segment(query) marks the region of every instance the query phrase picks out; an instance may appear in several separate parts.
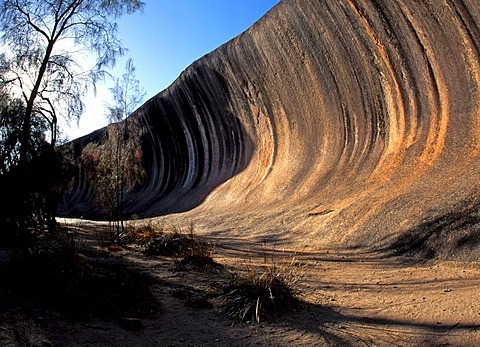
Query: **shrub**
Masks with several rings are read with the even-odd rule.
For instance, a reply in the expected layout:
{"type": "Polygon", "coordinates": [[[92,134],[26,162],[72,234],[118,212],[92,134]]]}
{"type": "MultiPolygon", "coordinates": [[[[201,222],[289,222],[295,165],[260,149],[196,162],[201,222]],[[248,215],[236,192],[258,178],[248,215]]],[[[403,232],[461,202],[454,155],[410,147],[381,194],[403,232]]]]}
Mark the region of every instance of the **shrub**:
{"type": "Polygon", "coordinates": [[[153,255],[174,256],[178,256],[180,257],[187,252],[187,250],[190,246],[190,242],[189,238],[183,235],[174,233],[170,234],[162,234],[155,237],[152,241],[148,243],[146,250],[146,254],[151,256],[153,255]]]}

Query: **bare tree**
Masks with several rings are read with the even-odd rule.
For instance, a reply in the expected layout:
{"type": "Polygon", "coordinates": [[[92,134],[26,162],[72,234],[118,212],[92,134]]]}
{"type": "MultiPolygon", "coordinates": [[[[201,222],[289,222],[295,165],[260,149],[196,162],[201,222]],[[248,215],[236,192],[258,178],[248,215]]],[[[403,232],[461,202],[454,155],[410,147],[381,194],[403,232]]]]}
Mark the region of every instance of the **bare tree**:
{"type": "Polygon", "coordinates": [[[125,197],[126,193],[132,190],[136,184],[140,183],[145,174],[142,161],[141,138],[144,132],[138,117],[129,117],[143,100],[145,94],[135,76],[135,68],[131,59],[126,62],[126,71],[121,78],[115,79],[115,83],[111,90],[113,98],[113,103],[107,106],[108,112],[107,117],[111,123],[107,128],[106,139],[103,144],[92,143],[86,146],[82,153],[82,162],[86,170],[90,172],[90,177],[94,180],[99,201],[108,212],[108,218],[111,223],[112,241],[119,241],[120,235],[124,231],[125,197]]]}
{"type": "Polygon", "coordinates": [[[132,59],[128,59],[125,68],[125,73],[120,77],[115,79],[115,85],[110,89],[113,98],[113,102],[107,105],[107,111],[108,109],[107,117],[110,123],[118,122],[126,119],[140,104],[143,100],[146,94],[136,78],[135,73],[136,69],[132,59]]]}
{"type": "Polygon", "coordinates": [[[30,139],[34,117],[43,117],[49,125],[51,135],[49,141],[53,148],[57,140],[58,119],[60,115],[68,119],[78,119],[83,111],[82,98],[89,87],[95,86],[95,82],[104,77],[106,68],[113,66],[118,57],[125,53],[117,34],[117,26],[115,19],[124,14],[131,13],[142,9],[144,5],[143,1],[135,0],[1,0],[0,5],[0,16],[1,44],[8,49],[9,73],[6,82],[14,84],[23,97],[25,104],[22,123],[22,129],[19,140],[19,162],[21,167],[27,165],[30,139]],[[87,52],[93,53],[97,58],[92,68],[86,70],[81,64],[87,52]]]}

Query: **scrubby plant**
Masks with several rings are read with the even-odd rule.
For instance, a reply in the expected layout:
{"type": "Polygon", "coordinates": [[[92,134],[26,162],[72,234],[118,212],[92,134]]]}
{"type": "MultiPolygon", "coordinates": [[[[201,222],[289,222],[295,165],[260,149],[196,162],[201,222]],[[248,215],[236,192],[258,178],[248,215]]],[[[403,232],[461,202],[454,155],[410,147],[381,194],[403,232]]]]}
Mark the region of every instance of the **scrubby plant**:
{"type": "Polygon", "coordinates": [[[213,255],[215,252],[215,244],[210,242],[206,242],[202,240],[195,236],[194,230],[193,223],[189,226],[187,238],[185,253],[183,254],[183,258],[178,265],[182,268],[185,267],[198,267],[211,266],[215,265],[213,259],[213,255]]]}
{"type": "Polygon", "coordinates": [[[173,232],[171,233],[164,233],[157,236],[149,242],[147,246],[145,251],[147,255],[152,255],[175,256],[180,257],[185,254],[190,246],[190,240],[187,236],[173,232]]]}
{"type": "Polygon", "coordinates": [[[68,263],[74,263],[78,256],[84,245],[79,234],[79,225],[73,226],[67,226],[59,224],[55,224],[48,229],[42,229],[37,231],[32,237],[29,248],[28,257],[19,249],[16,247],[12,247],[8,249],[9,258],[15,261],[21,260],[23,258],[30,258],[34,260],[38,257],[47,255],[53,257],[57,257],[60,261],[68,263]]]}
{"type": "Polygon", "coordinates": [[[59,306],[66,313],[75,317],[87,316],[108,317],[121,317],[125,315],[142,316],[147,316],[158,310],[159,304],[152,293],[149,287],[151,279],[147,274],[137,272],[122,264],[111,264],[90,259],[72,278],[67,284],[59,297],[59,306]]]}
{"type": "Polygon", "coordinates": [[[40,244],[41,248],[42,246],[46,252],[54,253],[63,253],[67,256],[74,262],[78,258],[80,253],[84,248],[84,240],[81,239],[80,232],[81,222],[77,224],[69,226],[61,225],[57,225],[50,233],[46,234],[43,240],[40,244]]]}
{"type": "Polygon", "coordinates": [[[165,223],[162,221],[154,221],[150,220],[144,223],[138,224],[136,220],[134,219],[127,224],[126,228],[126,232],[122,235],[121,239],[121,243],[126,244],[135,244],[143,247],[147,246],[150,242],[164,233],[165,227],[165,223]]]}
{"type": "Polygon", "coordinates": [[[121,122],[110,124],[107,128],[105,141],[101,144],[90,143],[83,149],[81,157],[82,167],[87,173],[90,181],[94,183],[96,198],[100,204],[106,211],[110,225],[110,237],[112,242],[119,242],[122,235],[126,230],[124,223],[125,215],[126,194],[130,192],[143,180],[145,173],[142,162],[141,137],[143,133],[143,127],[135,117],[121,122]]]}
{"type": "Polygon", "coordinates": [[[303,276],[299,265],[293,256],[287,265],[279,266],[274,252],[269,258],[264,251],[264,263],[260,266],[254,266],[251,261],[245,265],[243,271],[234,274],[231,285],[227,287],[222,296],[224,306],[223,313],[238,322],[244,322],[249,321],[259,323],[262,321],[270,321],[283,314],[294,310],[300,305],[300,301],[297,297],[296,290],[297,285],[303,276]]]}
{"type": "Polygon", "coordinates": [[[37,235],[35,242],[28,257],[17,254],[13,249],[10,255],[11,260],[3,270],[7,272],[1,276],[8,282],[20,288],[41,294],[45,294],[55,296],[59,294],[66,283],[71,280],[74,274],[78,272],[82,265],[83,257],[80,255],[83,250],[83,243],[79,236],[78,227],[66,227],[58,225],[55,229],[37,235]]]}
{"type": "Polygon", "coordinates": [[[143,317],[157,312],[160,307],[159,303],[149,288],[152,278],[146,273],[137,271],[133,268],[123,263],[117,263],[106,258],[112,255],[85,248],[80,236],[80,225],[65,227],[54,232],[45,233],[44,237],[36,243],[37,247],[30,257],[18,257],[4,264],[0,264],[0,292],[20,294],[28,308],[39,303],[49,309],[58,309],[64,314],[72,318],[97,317],[143,317]]]}
{"type": "Polygon", "coordinates": [[[36,242],[47,232],[55,233],[58,226],[55,217],[60,197],[64,192],[73,173],[73,168],[68,154],[48,147],[41,147],[32,157],[22,171],[19,166],[10,167],[8,171],[0,174],[0,190],[2,194],[2,200],[0,204],[0,243],[10,248],[12,252],[25,257],[29,257],[37,246],[36,242]],[[24,174],[28,174],[28,180],[24,179],[24,174]]]}
{"type": "Polygon", "coordinates": [[[107,105],[108,112],[107,117],[110,123],[107,128],[103,143],[90,143],[82,150],[82,165],[88,174],[89,178],[94,184],[97,200],[106,211],[110,223],[111,237],[113,242],[119,243],[121,236],[126,230],[124,221],[128,201],[126,195],[144,180],[146,173],[142,162],[143,158],[141,142],[146,129],[139,119],[141,111],[135,109],[142,101],[145,94],[138,81],[135,77],[135,68],[132,60],[128,59],[125,72],[121,78],[115,79],[115,85],[111,90],[114,103],[107,105]]]}
{"type": "Polygon", "coordinates": [[[212,258],[215,250],[215,245],[204,241],[195,236],[193,223],[191,223],[187,230],[177,226],[171,226],[171,230],[156,237],[148,244],[146,251],[148,255],[168,255],[172,256],[183,257],[185,262],[195,263],[199,265],[203,263],[208,264],[213,262],[212,258]]]}
{"type": "Polygon", "coordinates": [[[179,268],[205,266],[214,265],[213,256],[215,252],[215,244],[198,238],[195,234],[193,222],[186,229],[175,225],[168,224],[164,222],[147,222],[149,223],[138,225],[131,225],[127,227],[127,232],[124,238],[125,242],[141,246],[145,248],[145,253],[150,256],[157,255],[178,257],[183,259],[179,263],[179,268]]]}

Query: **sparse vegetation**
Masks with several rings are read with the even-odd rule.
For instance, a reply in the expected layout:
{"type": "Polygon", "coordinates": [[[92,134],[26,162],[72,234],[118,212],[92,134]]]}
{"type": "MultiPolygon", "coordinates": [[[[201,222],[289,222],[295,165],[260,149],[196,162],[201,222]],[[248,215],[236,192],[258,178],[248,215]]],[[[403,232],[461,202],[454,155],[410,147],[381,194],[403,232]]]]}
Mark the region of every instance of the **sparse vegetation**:
{"type": "Polygon", "coordinates": [[[142,247],[146,247],[153,239],[159,236],[164,233],[165,229],[165,221],[154,221],[150,220],[143,223],[138,223],[135,219],[127,224],[126,232],[122,235],[121,242],[125,244],[134,244],[142,247]]]}
{"type": "Polygon", "coordinates": [[[278,261],[275,257],[275,252],[268,258],[264,250],[264,263],[258,267],[254,265],[250,262],[244,266],[243,271],[234,275],[231,285],[227,287],[222,297],[224,304],[224,314],[238,322],[245,322],[247,321],[259,323],[262,321],[270,321],[283,314],[294,310],[299,306],[300,302],[296,295],[295,287],[302,276],[298,264],[293,256],[287,265],[279,266],[278,261]]]}
{"type": "Polygon", "coordinates": [[[120,242],[121,234],[125,232],[124,223],[125,201],[124,202],[125,193],[130,191],[141,181],[144,174],[144,170],[142,164],[142,153],[140,143],[140,137],[142,133],[141,127],[136,119],[132,118],[128,122],[110,124],[107,129],[107,136],[105,142],[101,144],[93,143],[89,143],[83,150],[81,159],[83,168],[88,174],[95,187],[98,201],[101,207],[105,209],[107,217],[110,223],[111,236],[111,241],[116,242],[120,242]]]}
{"type": "Polygon", "coordinates": [[[3,194],[0,206],[0,243],[12,248],[28,257],[37,245],[35,243],[47,231],[54,233],[58,231],[58,226],[55,219],[56,211],[61,196],[65,190],[73,173],[71,161],[68,156],[46,146],[37,148],[38,152],[33,155],[27,166],[22,171],[18,166],[9,168],[7,172],[0,173],[0,190],[3,194]],[[23,174],[28,174],[28,180],[24,180],[23,174]]]}
{"type": "Polygon", "coordinates": [[[213,258],[215,251],[215,244],[210,242],[206,242],[200,239],[195,235],[193,223],[186,229],[176,226],[163,223],[158,223],[149,222],[138,226],[130,226],[127,230],[125,241],[142,246],[145,250],[145,254],[150,256],[154,255],[171,256],[183,258],[178,264],[177,269],[183,269],[193,267],[198,267],[211,266],[215,265],[213,258]]]}
{"type": "Polygon", "coordinates": [[[126,205],[125,195],[144,179],[145,173],[142,163],[141,139],[144,132],[144,128],[137,117],[128,117],[136,108],[144,97],[144,93],[135,77],[135,68],[130,58],[126,65],[126,71],[122,78],[115,81],[115,85],[111,90],[114,100],[114,104],[108,106],[108,118],[111,123],[107,126],[106,136],[103,143],[89,143],[82,151],[81,160],[82,166],[88,175],[90,180],[94,185],[98,201],[105,210],[110,224],[111,242],[120,242],[121,235],[125,232],[124,217],[126,205]]]}
{"type": "Polygon", "coordinates": [[[60,229],[55,233],[47,233],[41,242],[37,242],[38,248],[29,258],[17,257],[0,268],[0,275],[3,280],[1,287],[37,301],[46,303],[49,309],[56,309],[70,317],[77,318],[90,316],[99,317],[121,317],[125,315],[144,316],[156,312],[159,308],[159,304],[153,296],[149,288],[150,277],[127,267],[122,263],[109,261],[110,253],[100,253],[84,248],[83,243],[78,236],[77,227],[60,229]]]}

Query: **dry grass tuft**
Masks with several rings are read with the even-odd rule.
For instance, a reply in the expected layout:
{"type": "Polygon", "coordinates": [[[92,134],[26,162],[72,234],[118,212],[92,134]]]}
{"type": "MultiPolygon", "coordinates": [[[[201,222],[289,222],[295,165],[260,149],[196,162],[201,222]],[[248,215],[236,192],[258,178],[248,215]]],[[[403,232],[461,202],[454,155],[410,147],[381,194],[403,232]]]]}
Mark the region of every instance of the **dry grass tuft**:
{"type": "Polygon", "coordinates": [[[256,267],[250,262],[241,273],[235,275],[231,285],[227,288],[222,296],[224,307],[224,314],[238,322],[244,322],[249,321],[259,323],[262,321],[271,321],[285,313],[293,311],[300,306],[300,301],[297,297],[295,288],[302,277],[300,269],[294,257],[292,257],[290,262],[283,266],[279,266],[274,254],[268,259],[264,252],[264,263],[260,267],[256,267]]]}
{"type": "Polygon", "coordinates": [[[183,228],[173,225],[168,225],[165,223],[154,223],[150,222],[146,224],[129,228],[128,233],[125,239],[129,242],[145,248],[146,255],[153,256],[157,255],[166,256],[171,256],[183,258],[177,265],[177,269],[195,268],[199,267],[214,266],[213,254],[215,253],[215,244],[204,241],[196,237],[193,224],[190,224],[188,228],[183,228]]]}
{"type": "Polygon", "coordinates": [[[126,232],[122,235],[121,240],[122,243],[131,244],[136,244],[141,246],[145,246],[149,244],[153,240],[161,236],[165,233],[166,229],[166,225],[163,221],[157,222],[153,221],[149,221],[145,223],[137,224],[134,220],[127,225],[126,232]]]}

